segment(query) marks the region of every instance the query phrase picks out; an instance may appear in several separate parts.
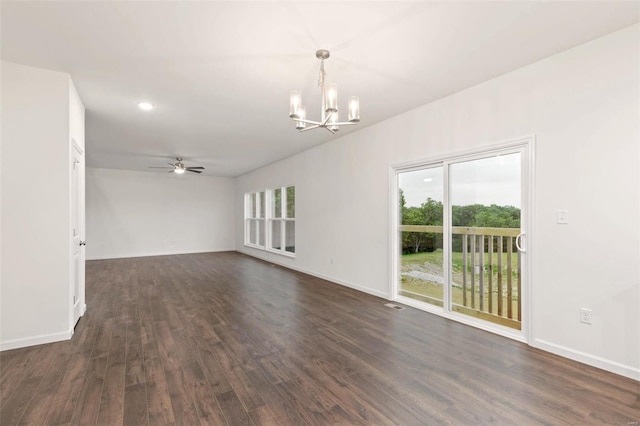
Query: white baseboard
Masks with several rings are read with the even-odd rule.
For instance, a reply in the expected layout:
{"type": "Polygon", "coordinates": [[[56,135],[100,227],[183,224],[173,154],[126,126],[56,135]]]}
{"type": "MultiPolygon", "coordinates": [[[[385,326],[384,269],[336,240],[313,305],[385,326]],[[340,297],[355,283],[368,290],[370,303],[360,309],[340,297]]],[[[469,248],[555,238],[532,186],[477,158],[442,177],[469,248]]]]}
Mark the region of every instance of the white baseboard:
{"type": "Polygon", "coordinates": [[[294,269],[298,271],[315,277],[351,288],[362,292],[388,300],[390,300],[389,295],[385,292],[383,292],[364,287],[357,284],[336,278],[313,272],[306,270],[302,268],[293,268],[288,265],[285,266],[288,268],[294,269]]]}
{"type": "Polygon", "coordinates": [[[328,281],[366,293],[375,296],[388,300],[391,300],[388,293],[371,289],[360,285],[336,278],[328,276],[294,266],[288,263],[280,262],[268,256],[262,256],[251,251],[237,250],[238,252],[248,256],[257,258],[290,269],[328,281]]]}
{"type": "Polygon", "coordinates": [[[640,381],[640,368],[637,368],[599,357],[583,352],[575,350],[559,345],[539,339],[533,339],[530,344],[534,347],[579,362],[617,374],[636,380],[640,381]]]}
{"type": "Polygon", "coordinates": [[[62,341],[69,340],[73,335],[73,328],[71,330],[64,332],[41,335],[23,338],[0,342],[0,351],[15,349],[62,341]]]}
{"type": "Polygon", "coordinates": [[[235,248],[211,248],[213,249],[195,250],[169,251],[148,252],[138,253],[110,254],[97,256],[87,256],[85,260],[100,260],[119,259],[126,258],[147,257],[162,256],[173,255],[190,254],[207,253],[214,252],[235,251],[235,248]]]}

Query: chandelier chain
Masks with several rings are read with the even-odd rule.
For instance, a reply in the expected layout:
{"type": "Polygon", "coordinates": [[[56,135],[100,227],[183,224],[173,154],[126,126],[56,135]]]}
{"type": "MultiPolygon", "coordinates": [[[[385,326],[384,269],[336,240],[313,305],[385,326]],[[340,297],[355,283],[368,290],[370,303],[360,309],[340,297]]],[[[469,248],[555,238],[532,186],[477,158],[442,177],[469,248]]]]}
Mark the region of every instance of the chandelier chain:
{"type": "Polygon", "coordinates": [[[326,76],[324,65],[324,59],[322,59],[321,62],[318,80],[318,87],[322,88],[324,86],[325,74],[326,76]]]}

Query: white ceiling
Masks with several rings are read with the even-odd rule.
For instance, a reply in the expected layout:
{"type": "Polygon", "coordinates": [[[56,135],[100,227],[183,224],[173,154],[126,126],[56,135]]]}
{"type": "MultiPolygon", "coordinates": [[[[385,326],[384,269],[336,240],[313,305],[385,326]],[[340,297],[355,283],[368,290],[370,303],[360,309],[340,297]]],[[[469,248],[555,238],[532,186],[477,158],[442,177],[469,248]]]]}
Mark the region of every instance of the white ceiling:
{"type": "Polygon", "coordinates": [[[205,165],[208,175],[235,176],[373,124],[637,22],[639,15],[639,2],[487,2],[481,1],[459,2],[181,2],[5,2],[1,3],[1,59],[70,73],[87,109],[86,145],[88,166],[149,171],[148,166],[161,165],[181,154],[188,166],[205,165]],[[360,95],[362,123],[333,135],[322,129],[298,134],[288,116],[288,97],[290,89],[301,89],[310,120],[320,116],[316,49],[329,48],[332,57],[326,61],[327,81],[337,83],[343,109],[348,95],[360,95]],[[158,106],[154,111],[142,112],[135,104],[144,99],[158,106]]]}

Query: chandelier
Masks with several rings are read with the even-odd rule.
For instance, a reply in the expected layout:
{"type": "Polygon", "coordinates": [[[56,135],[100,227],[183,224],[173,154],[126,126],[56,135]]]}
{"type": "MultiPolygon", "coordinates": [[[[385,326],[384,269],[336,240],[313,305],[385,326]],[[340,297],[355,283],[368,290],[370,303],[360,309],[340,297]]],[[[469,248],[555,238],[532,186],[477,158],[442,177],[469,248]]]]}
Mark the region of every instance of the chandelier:
{"type": "Polygon", "coordinates": [[[308,120],[306,117],[306,110],[302,103],[302,91],[294,90],[290,92],[290,118],[295,121],[296,129],[302,132],[318,128],[324,128],[334,134],[339,130],[339,126],[356,124],[360,121],[359,110],[359,98],[356,96],[350,96],[348,100],[348,121],[340,123],[339,119],[337,95],[337,85],[332,83],[325,83],[325,79],[326,75],[324,67],[324,60],[329,58],[330,52],[324,49],[321,49],[316,52],[316,57],[321,60],[318,81],[318,87],[320,88],[322,96],[321,105],[321,117],[320,121],[308,120]]]}

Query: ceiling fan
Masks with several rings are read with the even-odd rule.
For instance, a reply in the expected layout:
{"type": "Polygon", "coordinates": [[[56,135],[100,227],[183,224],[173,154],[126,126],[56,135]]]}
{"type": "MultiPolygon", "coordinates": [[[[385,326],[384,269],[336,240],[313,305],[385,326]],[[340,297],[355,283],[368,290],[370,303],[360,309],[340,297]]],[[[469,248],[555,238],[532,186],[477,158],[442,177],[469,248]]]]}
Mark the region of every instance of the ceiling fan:
{"type": "Polygon", "coordinates": [[[148,168],[160,168],[164,169],[171,168],[171,170],[167,173],[173,173],[182,174],[186,171],[200,174],[206,168],[202,167],[186,167],[182,162],[183,159],[180,157],[176,157],[176,163],[167,163],[172,167],[162,166],[151,166],[148,168]]]}

